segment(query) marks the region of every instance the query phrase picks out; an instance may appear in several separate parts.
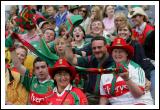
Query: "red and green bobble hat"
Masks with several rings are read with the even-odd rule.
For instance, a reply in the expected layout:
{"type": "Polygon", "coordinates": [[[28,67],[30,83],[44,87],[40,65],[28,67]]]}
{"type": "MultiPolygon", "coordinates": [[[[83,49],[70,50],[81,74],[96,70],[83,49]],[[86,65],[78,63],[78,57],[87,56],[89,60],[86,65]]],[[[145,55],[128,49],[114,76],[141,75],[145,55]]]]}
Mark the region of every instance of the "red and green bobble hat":
{"type": "Polygon", "coordinates": [[[18,26],[19,26],[24,29],[29,30],[30,30],[36,27],[35,23],[35,19],[34,18],[35,14],[31,9],[29,6],[27,6],[23,7],[23,8],[15,20],[18,26]]]}

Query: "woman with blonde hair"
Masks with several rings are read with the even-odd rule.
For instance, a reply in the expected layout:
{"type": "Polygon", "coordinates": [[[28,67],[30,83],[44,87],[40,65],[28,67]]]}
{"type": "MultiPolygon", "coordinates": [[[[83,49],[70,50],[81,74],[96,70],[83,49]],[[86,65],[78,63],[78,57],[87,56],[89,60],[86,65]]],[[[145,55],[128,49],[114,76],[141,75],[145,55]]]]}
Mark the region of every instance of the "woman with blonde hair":
{"type": "Polygon", "coordinates": [[[94,19],[102,20],[102,15],[101,8],[100,7],[96,5],[97,6],[93,6],[91,9],[91,17],[90,15],[91,20],[96,20],[94,19]]]}
{"type": "Polygon", "coordinates": [[[116,28],[122,27],[127,23],[127,19],[126,15],[122,12],[119,12],[115,13],[114,19],[116,20],[114,21],[115,23],[116,28]]]}
{"type": "Polygon", "coordinates": [[[91,9],[90,22],[87,28],[86,34],[90,34],[91,32],[90,27],[91,23],[95,20],[102,20],[102,15],[101,8],[98,6],[93,6],[91,9]]]}

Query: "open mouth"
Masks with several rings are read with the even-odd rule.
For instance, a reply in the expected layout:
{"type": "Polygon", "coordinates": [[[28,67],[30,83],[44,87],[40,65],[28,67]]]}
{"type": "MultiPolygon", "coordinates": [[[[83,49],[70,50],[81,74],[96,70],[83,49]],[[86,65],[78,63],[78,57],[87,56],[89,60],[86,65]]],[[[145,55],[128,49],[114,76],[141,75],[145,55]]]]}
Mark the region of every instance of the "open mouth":
{"type": "Polygon", "coordinates": [[[76,35],[77,38],[81,36],[80,35],[76,35]]]}
{"type": "Polygon", "coordinates": [[[59,52],[63,51],[63,49],[59,49],[58,48],[59,52]]]}

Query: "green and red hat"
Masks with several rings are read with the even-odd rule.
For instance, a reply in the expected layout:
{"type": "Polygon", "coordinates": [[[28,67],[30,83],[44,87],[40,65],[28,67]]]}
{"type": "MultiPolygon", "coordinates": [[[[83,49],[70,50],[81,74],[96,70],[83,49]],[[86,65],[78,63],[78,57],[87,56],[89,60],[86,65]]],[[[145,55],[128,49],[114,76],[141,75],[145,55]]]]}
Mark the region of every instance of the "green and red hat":
{"type": "Polygon", "coordinates": [[[73,67],[75,66],[70,65],[66,59],[62,58],[60,58],[60,60],[59,58],[55,64],[54,64],[53,68],[49,68],[48,71],[49,69],[49,73],[51,77],[51,78],[55,78],[54,77],[57,71],[62,69],[69,70],[71,76],[71,80],[72,82],[75,77],[77,73],[75,68],[73,67]]]}
{"type": "Polygon", "coordinates": [[[110,45],[107,49],[110,55],[111,54],[112,54],[113,49],[122,49],[126,50],[128,54],[128,58],[131,59],[133,57],[134,53],[134,49],[131,45],[127,44],[125,40],[122,38],[115,38],[111,46],[110,45]]]}
{"type": "Polygon", "coordinates": [[[74,27],[75,27],[82,23],[83,19],[84,18],[80,15],[73,15],[68,18],[67,19],[66,23],[65,23],[67,27],[67,31],[68,33],[72,33],[74,27]]]}
{"type": "Polygon", "coordinates": [[[34,15],[35,15],[33,11],[32,13],[32,10],[28,7],[24,7],[21,11],[18,16],[15,20],[18,26],[19,26],[24,29],[29,30],[30,30],[36,27],[35,23],[36,24],[35,22],[34,15]]]}
{"type": "Polygon", "coordinates": [[[69,11],[73,12],[72,11],[79,8],[79,5],[70,5],[69,7],[69,11]]]}

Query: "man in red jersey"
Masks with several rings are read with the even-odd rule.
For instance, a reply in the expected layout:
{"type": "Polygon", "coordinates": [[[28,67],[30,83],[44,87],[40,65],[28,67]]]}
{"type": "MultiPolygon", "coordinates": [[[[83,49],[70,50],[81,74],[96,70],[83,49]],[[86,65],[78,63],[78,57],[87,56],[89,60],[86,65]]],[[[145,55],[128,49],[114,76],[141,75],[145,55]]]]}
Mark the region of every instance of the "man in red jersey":
{"type": "Polygon", "coordinates": [[[135,28],[133,30],[133,37],[139,41],[140,43],[140,44],[144,45],[147,39],[150,39],[150,36],[151,38],[150,34],[154,29],[155,28],[147,23],[148,19],[148,16],[147,15],[141,7],[136,7],[132,9],[133,10],[128,13],[128,17],[131,18],[135,26],[135,28]]]}

